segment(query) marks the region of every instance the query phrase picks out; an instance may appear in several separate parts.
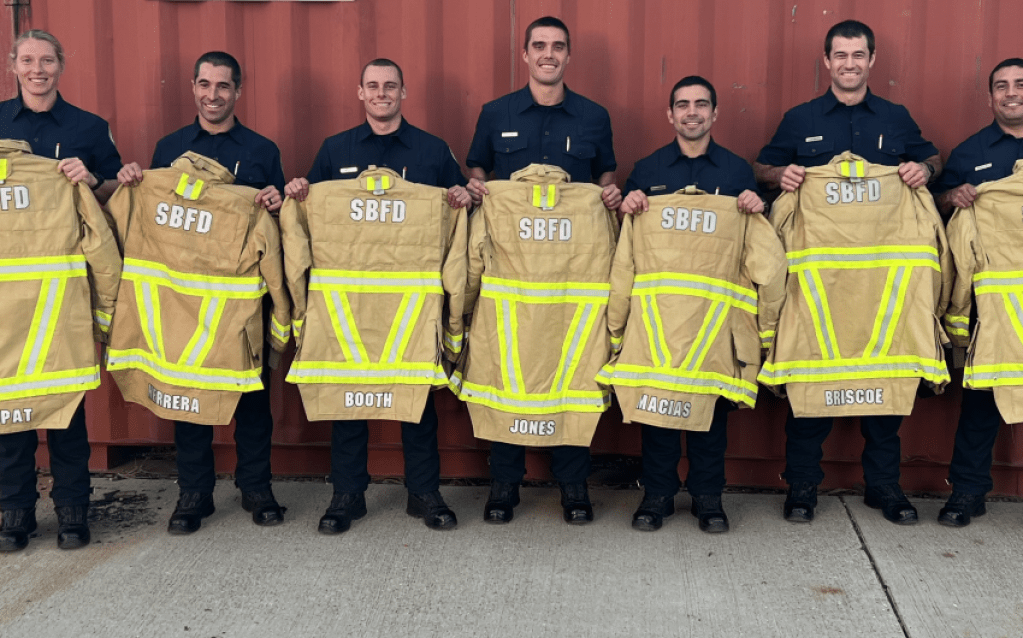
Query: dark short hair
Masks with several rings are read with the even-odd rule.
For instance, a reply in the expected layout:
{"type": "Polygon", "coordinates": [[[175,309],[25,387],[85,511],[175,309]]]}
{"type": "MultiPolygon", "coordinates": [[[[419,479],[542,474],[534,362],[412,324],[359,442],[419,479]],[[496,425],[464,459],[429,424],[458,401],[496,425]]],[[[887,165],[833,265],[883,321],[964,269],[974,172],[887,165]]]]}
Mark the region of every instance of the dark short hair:
{"type": "Polygon", "coordinates": [[[562,30],[565,34],[566,46],[569,54],[571,50],[569,29],[562,20],[552,16],[544,16],[535,20],[527,26],[525,33],[524,49],[527,49],[534,29],[540,27],[552,27],[562,30]]]}
{"type": "Polygon", "coordinates": [[[826,56],[830,56],[834,37],[853,38],[866,37],[868,50],[871,57],[875,52],[875,37],[873,32],[870,27],[863,23],[855,20],[847,20],[836,24],[830,28],[825,37],[824,50],[826,56]]]}
{"type": "Polygon", "coordinates": [[[689,86],[701,86],[709,90],[712,108],[716,108],[717,104],[717,97],[715,87],[707,80],[700,76],[693,75],[682,78],[674,85],[669,96],[669,108],[673,108],[675,101],[675,94],[680,89],[689,86]]]}
{"type": "Polygon", "coordinates": [[[402,87],[404,83],[402,70],[398,64],[391,60],[386,58],[377,58],[367,63],[363,68],[360,75],[360,87],[361,85],[366,71],[370,66],[381,67],[390,67],[396,69],[399,78],[399,82],[402,87]]]}
{"type": "Polygon", "coordinates": [[[989,75],[989,93],[993,92],[993,81],[996,72],[1007,67],[1019,67],[1023,68],[1023,58],[1009,58],[1002,61],[996,65],[989,75]]]}
{"type": "Polygon", "coordinates": [[[231,71],[231,79],[235,86],[235,89],[239,89],[242,84],[242,74],[240,65],[235,57],[226,52],[218,51],[211,51],[205,53],[199,57],[194,66],[193,81],[198,78],[200,67],[203,63],[208,63],[214,66],[219,66],[228,67],[231,71]]]}

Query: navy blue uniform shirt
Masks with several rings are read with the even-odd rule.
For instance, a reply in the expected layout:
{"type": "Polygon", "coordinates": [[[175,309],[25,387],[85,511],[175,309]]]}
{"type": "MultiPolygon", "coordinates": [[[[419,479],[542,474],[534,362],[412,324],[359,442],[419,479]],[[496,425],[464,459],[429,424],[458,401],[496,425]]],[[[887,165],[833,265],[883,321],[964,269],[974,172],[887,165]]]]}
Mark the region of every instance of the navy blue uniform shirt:
{"type": "Polygon", "coordinates": [[[934,145],[922,138],[920,130],[905,107],[875,96],[868,89],[865,100],[855,105],[850,106],[840,103],[829,88],[826,94],[788,110],[770,143],[761,150],[756,162],[771,166],[786,166],[792,164],[807,167],[826,165],[834,156],[848,150],[872,163],[895,167],[903,161],[920,162],[938,153],[934,145]]]}
{"type": "Polygon", "coordinates": [[[51,159],[79,157],[90,172],[97,173],[105,179],[115,179],[122,165],[120,156],[113,142],[109,124],[98,116],[67,103],[58,92],[56,101],[51,110],[39,113],[34,112],[24,106],[20,96],[0,103],[0,138],[28,141],[34,154],[51,159]],[[56,146],[61,145],[58,158],[56,146]]]}
{"type": "Polygon", "coordinates": [[[565,98],[561,104],[554,106],[536,105],[528,86],[484,105],[480,114],[466,164],[471,168],[481,168],[488,174],[493,172],[498,179],[509,179],[512,173],[534,163],[558,166],[570,174],[572,182],[593,183],[601,174],[616,170],[609,113],[602,106],[565,88],[565,98]]]}
{"type": "Polygon", "coordinates": [[[403,118],[399,127],[393,134],[379,135],[374,133],[368,122],[328,138],[324,141],[306,178],[312,184],[332,179],[352,179],[371,165],[390,168],[409,181],[420,184],[448,188],[458,185],[464,186],[467,182],[449,147],[443,140],[412,125],[403,118]]]}
{"type": "Polygon", "coordinates": [[[236,118],[234,126],[225,133],[211,134],[201,127],[197,116],[194,122],[162,138],[156,145],[150,168],[167,168],[179,157],[187,151],[192,151],[213,159],[235,175],[234,184],[261,189],[273,184],[282,194],[285,182],[279,149],[275,143],[246,127],[236,118]]]}
{"type": "Polygon", "coordinates": [[[937,195],[966,183],[976,186],[984,182],[997,180],[1011,175],[1015,162],[1019,159],[1023,159],[1023,140],[1005,133],[995,121],[965,140],[952,151],[942,174],[933,187],[933,193],[937,195]]]}
{"type": "Polygon", "coordinates": [[[637,162],[626,183],[625,195],[634,190],[642,190],[647,196],[669,194],[693,184],[708,193],[736,197],[745,190],[758,191],[753,171],[749,164],[739,156],[718,145],[711,139],[706,153],[694,158],[683,155],[676,138],[672,142],[637,162]]]}

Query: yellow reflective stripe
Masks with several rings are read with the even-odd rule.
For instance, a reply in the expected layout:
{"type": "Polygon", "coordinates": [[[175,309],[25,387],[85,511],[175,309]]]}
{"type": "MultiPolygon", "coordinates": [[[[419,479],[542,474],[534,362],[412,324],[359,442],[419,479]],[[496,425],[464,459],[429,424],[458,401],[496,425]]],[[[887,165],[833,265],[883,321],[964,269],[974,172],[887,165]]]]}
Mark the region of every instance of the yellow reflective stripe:
{"type": "Polygon", "coordinates": [[[810,270],[810,276],[818,292],[820,301],[823,311],[824,324],[827,330],[827,335],[831,346],[833,350],[833,354],[836,359],[842,357],[838,347],[837,338],[832,319],[832,315],[826,291],[818,270],[810,270]]]}
{"type": "Polygon", "coordinates": [[[107,360],[107,369],[111,371],[134,369],[141,370],[163,382],[179,387],[242,392],[262,389],[263,385],[257,369],[242,371],[181,365],[160,359],[148,352],[138,349],[117,350],[109,349],[107,360]]]}
{"type": "Polygon", "coordinates": [[[391,187],[390,179],[390,175],[385,174],[381,176],[381,181],[382,187],[385,191],[391,187]]]}
{"type": "Polygon", "coordinates": [[[170,288],[180,293],[195,296],[215,296],[236,299],[260,299],[266,291],[266,285],[262,277],[229,277],[201,275],[173,270],[161,263],[125,257],[122,279],[137,282],[143,281],[170,288]]]}
{"type": "Polygon", "coordinates": [[[662,272],[637,275],[634,282],[633,295],[642,294],[679,294],[695,296],[717,301],[723,301],[757,315],[758,292],[722,279],[686,273],[672,273],[662,272]]]}
{"type": "Polygon", "coordinates": [[[296,337],[300,337],[301,335],[302,325],[304,324],[304,320],[293,320],[292,324],[293,332],[296,337]]]}
{"type": "Polygon", "coordinates": [[[517,393],[517,388],[513,388],[512,383],[513,365],[510,364],[510,352],[511,348],[509,335],[510,329],[510,318],[505,315],[511,310],[507,306],[508,300],[499,300],[495,303],[496,325],[498,333],[498,341],[500,365],[503,386],[517,393]]]}
{"type": "Polygon", "coordinates": [[[0,281],[27,281],[58,278],[83,277],[87,275],[85,255],[63,255],[62,256],[0,259],[0,281]]]}
{"type": "Polygon", "coordinates": [[[398,364],[312,361],[301,361],[295,360],[292,365],[285,380],[290,383],[301,384],[317,383],[326,384],[403,385],[444,385],[448,380],[441,365],[437,363],[427,362],[402,362],[398,364]]]}
{"type": "Polygon", "coordinates": [[[191,186],[188,182],[190,175],[183,173],[179,179],[178,183],[175,189],[175,193],[187,200],[193,201],[198,199],[204,185],[204,181],[198,178],[191,186]]]}
{"type": "Polygon", "coordinates": [[[833,269],[860,269],[896,266],[915,267],[926,267],[940,271],[940,264],[936,248],[929,246],[895,245],[882,245],[884,246],[811,248],[786,253],[790,272],[796,272],[806,269],[822,268],[833,269]]]}
{"type": "Polygon", "coordinates": [[[0,159],[0,181],[5,181],[8,177],[8,159],[0,159]]]}
{"type": "Polygon", "coordinates": [[[461,400],[486,406],[504,412],[524,414],[555,414],[565,412],[576,412],[599,413],[606,411],[610,404],[609,394],[606,390],[584,391],[567,390],[556,394],[515,394],[492,386],[473,383],[462,379],[460,372],[456,372],[451,378],[449,386],[461,400]]]}
{"type": "Polygon", "coordinates": [[[887,326],[884,330],[886,335],[881,344],[881,348],[877,352],[876,356],[885,357],[887,356],[894,342],[896,331],[904,306],[909,283],[912,276],[912,270],[907,268],[899,268],[896,274],[898,288],[895,294],[895,305],[887,326]]]}
{"type": "Polygon", "coordinates": [[[618,337],[611,336],[610,341],[613,353],[617,353],[621,351],[623,339],[622,335],[618,337]]]}
{"type": "Polygon", "coordinates": [[[889,306],[897,268],[892,266],[888,271],[884,288],[881,297],[881,303],[878,308],[872,330],[871,336],[862,356],[869,356],[874,349],[881,335],[882,326],[886,325],[884,320],[889,306]]]}
{"type": "Polygon", "coordinates": [[[891,378],[922,378],[936,382],[946,382],[950,380],[946,365],[943,361],[912,355],[899,355],[880,358],[866,357],[835,360],[812,360],[790,361],[777,363],[765,362],[758,377],[758,381],[767,385],[779,385],[788,383],[891,378]]]}
{"type": "Polygon", "coordinates": [[[726,318],[730,308],[728,304],[719,303],[716,315],[716,319],[711,327],[710,332],[707,336],[698,356],[691,364],[689,372],[695,371],[701,368],[706,357],[717,337],[722,327],[726,323],[726,318]]]}
{"type": "MultiPolygon", "coordinates": [[[[59,319],[60,312],[64,298],[67,280],[66,278],[61,278],[56,280],[58,283],[48,320],[45,326],[41,325],[39,329],[44,330],[44,337],[38,353],[36,369],[38,370],[45,362],[56,331],[56,327],[59,319]]],[[[29,370],[30,374],[35,370],[29,370]]]]}
{"type": "Polygon", "coordinates": [[[526,303],[606,303],[610,293],[610,283],[574,282],[530,282],[483,276],[480,294],[482,298],[508,299],[526,303]]]}
{"type": "Polygon", "coordinates": [[[811,285],[815,286],[818,292],[822,286],[818,286],[819,278],[814,278],[815,271],[809,270],[798,272],[798,280],[811,315],[812,322],[822,358],[827,359],[834,359],[840,356],[836,346],[833,342],[833,327],[822,297],[813,293],[811,285]]]}
{"type": "Polygon", "coordinates": [[[508,314],[510,318],[510,336],[511,356],[516,383],[519,387],[519,392],[525,392],[521,384],[524,377],[521,366],[521,360],[519,352],[519,346],[518,335],[519,331],[516,302],[508,300],[509,310],[508,314]]]}
{"type": "Polygon", "coordinates": [[[389,293],[418,292],[429,294],[444,294],[441,278],[438,272],[415,271],[405,272],[355,271],[317,269],[311,269],[308,289],[321,291],[332,290],[351,292],[389,293]]]}
{"type": "Polygon", "coordinates": [[[180,196],[183,196],[186,188],[188,185],[189,174],[183,173],[180,177],[177,185],[174,192],[180,196]]]}
{"type": "Polygon", "coordinates": [[[579,304],[575,312],[564,341],[556,375],[551,387],[551,393],[559,393],[566,387],[571,386],[583,352],[592,332],[594,324],[599,314],[593,304],[579,304]]]}
{"type": "Polygon", "coordinates": [[[422,310],[426,298],[418,293],[405,293],[402,298],[383,347],[381,360],[386,358],[388,362],[393,363],[401,361],[422,310]]]}
{"type": "Polygon", "coordinates": [[[671,354],[664,340],[661,330],[662,324],[658,308],[653,295],[641,296],[641,302],[644,324],[647,333],[652,360],[657,367],[671,366],[671,354]]]}
{"type": "Polygon", "coordinates": [[[42,280],[37,301],[22,354],[17,370],[17,376],[33,375],[42,369],[49,347],[52,342],[54,330],[62,303],[66,282],[66,278],[50,278],[42,280]]]}
{"type": "Polygon", "coordinates": [[[1020,306],[1018,295],[1003,293],[1001,296],[1012,326],[1019,340],[1023,343],[1023,324],[1021,324],[1020,315],[1023,310],[1020,306]]]}
{"type": "Polygon", "coordinates": [[[776,331],[763,331],[759,333],[761,341],[761,348],[769,348],[773,343],[776,331]]]}
{"type": "Polygon", "coordinates": [[[535,184],[532,190],[532,206],[548,210],[553,208],[555,199],[556,191],[554,184],[549,184],[545,194],[541,185],[535,184]]]}
{"type": "Polygon", "coordinates": [[[454,353],[460,353],[463,345],[463,334],[461,333],[456,335],[444,330],[444,344],[454,353]]]}
{"type": "Polygon", "coordinates": [[[291,325],[283,325],[276,320],[276,316],[271,312],[271,331],[273,335],[283,342],[287,342],[289,340],[291,333],[291,325]]]}
{"type": "Polygon", "coordinates": [[[945,328],[948,333],[959,336],[969,336],[969,318],[965,316],[946,314],[944,317],[945,328]]]}
{"type": "Polygon", "coordinates": [[[331,322],[337,339],[346,360],[361,363],[369,362],[369,358],[362,344],[356,327],[350,319],[352,315],[350,304],[346,293],[342,292],[333,292],[324,295],[331,322]]]}
{"type": "Polygon", "coordinates": [[[710,305],[707,311],[689,350],[680,367],[687,370],[693,370],[698,368],[693,359],[701,356],[703,350],[707,343],[706,338],[708,333],[716,323],[720,314],[720,310],[723,305],[721,302],[715,302],[710,305]]]}
{"type": "Polygon", "coordinates": [[[192,366],[201,366],[215,341],[215,335],[226,305],[226,300],[213,297],[207,297],[203,299],[199,312],[197,327],[192,337],[184,349],[177,363],[181,365],[192,366]]]}
{"type": "Polygon", "coordinates": [[[401,327],[401,319],[405,314],[411,298],[410,294],[407,293],[403,295],[398,308],[391,325],[389,332],[382,349],[383,357],[387,357],[389,361],[393,363],[395,359],[389,356],[392,350],[395,340],[399,335],[401,327]]]}
{"type": "Polygon", "coordinates": [[[839,164],[839,171],[841,176],[846,177],[862,178],[865,174],[865,166],[864,162],[860,160],[854,161],[844,161],[839,164]]]}
{"type": "Polygon", "coordinates": [[[538,185],[533,185],[532,192],[532,205],[535,207],[540,207],[540,200],[541,196],[540,185],[536,184],[538,185]]]}
{"type": "Polygon", "coordinates": [[[99,365],[89,367],[69,370],[43,372],[31,375],[18,375],[10,378],[0,379],[0,401],[4,401],[50,395],[84,391],[96,388],[100,385],[100,376],[99,365]]]}
{"type": "Polygon", "coordinates": [[[735,402],[742,402],[754,408],[758,389],[756,384],[748,381],[712,371],[682,371],[678,369],[668,370],[630,364],[618,364],[612,367],[606,365],[598,375],[597,380],[610,385],[639,388],[646,387],[697,394],[723,396],[735,402]]]}

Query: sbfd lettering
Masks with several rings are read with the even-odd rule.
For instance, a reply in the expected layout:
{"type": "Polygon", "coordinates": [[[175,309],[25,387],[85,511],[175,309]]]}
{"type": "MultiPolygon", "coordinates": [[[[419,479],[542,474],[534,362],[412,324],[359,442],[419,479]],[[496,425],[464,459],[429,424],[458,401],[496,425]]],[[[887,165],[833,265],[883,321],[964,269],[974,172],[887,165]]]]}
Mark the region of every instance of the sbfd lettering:
{"type": "Polygon", "coordinates": [[[189,231],[193,230],[198,233],[205,234],[209,232],[211,228],[213,217],[209,211],[201,210],[192,207],[186,208],[180,205],[171,205],[161,201],[157,207],[155,221],[158,225],[189,231]]]}
{"type": "Polygon", "coordinates": [[[874,389],[851,389],[824,391],[826,406],[838,406],[858,404],[877,404],[879,405],[883,403],[883,388],[878,388],[874,389]]]}
{"type": "Polygon", "coordinates": [[[349,408],[354,407],[364,407],[391,408],[393,401],[393,393],[387,392],[379,392],[375,393],[369,392],[357,392],[347,391],[345,394],[345,407],[349,408]]]}
{"type": "Polygon", "coordinates": [[[694,209],[665,207],[662,211],[661,228],[695,232],[700,231],[707,234],[715,232],[717,217],[716,212],[694,209]]]}
{"type": "Polygon", "coordinates": [[[170,410],[175,410],[189,412],[196,414],[200,413],[199,399],[197,398],[180,395],[172,395],[164,393],[153,386],[149,384],[148,389],[148,396],[150,400],[160,407],[170,410]]]}
{"type": "Polygon", "coordinates": [[[848,180],[836,182],[828,182],[825,188],[826,192],[826,201],[830,204],[847,204],[855,202],[862,203],[865,197],[868,202],[880,201],[881,193],[880,181],[876,179],[865,179],[854,183],[848,180]]]}
{"type": "Polygon", "coordinates": [[[512,434],[516,434],[542,436],[554,436],[556,428],[556,422],[552,420],[539,420],[515,419],[512,426],[509,429],[512,434]]]}
{"type": "Polygon", "coordinates": [[[641,397],[637,406],[638,410],[646,411],[650,413],[682,418],[688,418],[691,413],[691,403],[666,399],[659,399],[658,397],[644,394],[641,397]]]}
{"type": "Polygon", "coordinates": [[[350,216],[355,221],[380,222],[384,223],[388,222],[388,215],[392,223],[401,223],[405,221],[406,215],[406,202],[399,200],[352,199],[350,216]]]}
{"type": "Polygon", "coordinates": [[[24,408],[20,409],[15,409],[11,410],[7,409],[0,410],[0,425],[24,423],[30,422],[33,410],[32,408],[24,408]]]}
{"type": "Polygon", "coordinates": [[[0,187],[0,210],[7,211],[11,209],[12,202],[15,209],[25,209],[30,206],[28,186],[20,185],[14,186],[6,186],[0,187]]]}
{"type": "Polygon", "coordinates": [[[570,241],[572,232],[572,223],[570,219],[554,218],[531,218],[525,217],[520,219],[519,226],[520,230],[519,235],[522,240],[547,241],[570,241]]]}

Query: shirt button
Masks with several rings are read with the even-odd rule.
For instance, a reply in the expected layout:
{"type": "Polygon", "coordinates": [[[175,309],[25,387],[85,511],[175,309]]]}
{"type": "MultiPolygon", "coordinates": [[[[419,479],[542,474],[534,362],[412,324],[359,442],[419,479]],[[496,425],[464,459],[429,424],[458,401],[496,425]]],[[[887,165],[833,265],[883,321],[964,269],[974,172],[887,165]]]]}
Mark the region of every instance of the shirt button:
{"type": "Polygon", "coordinates": [[[855,136],[859,136],[860,135],[860,131],[859,133],[858,131],[854,133],[855,136]]]}
{"type": "Polygon", "coordinates": [[[545,131],[544,135],[547,136],[549,136],[549,131],[545,131]]]}
{"type": "Polygon", "coordinates": [[[546,160],[548,159],[548,156],[544,156],[543,159],[546,160]]]}
{"type": "Polygon", "coordinates": [[[34,138],[33,141],[38,142],[39,140],[39,138],[34,138]]]}

